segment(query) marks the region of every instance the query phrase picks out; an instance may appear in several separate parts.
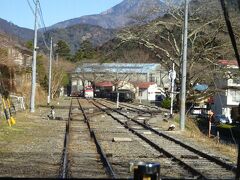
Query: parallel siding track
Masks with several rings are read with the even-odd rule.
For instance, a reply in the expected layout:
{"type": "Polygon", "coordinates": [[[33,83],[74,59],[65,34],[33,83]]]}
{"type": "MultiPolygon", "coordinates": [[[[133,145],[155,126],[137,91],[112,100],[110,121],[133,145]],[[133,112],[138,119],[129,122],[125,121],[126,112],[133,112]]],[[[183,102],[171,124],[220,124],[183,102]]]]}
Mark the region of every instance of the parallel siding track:
{"type": "MultiPolygon", "coordinates": [[[[109,103],[96,101],[92,103],[114,119],[126,128],[146,142],[160,152],[164,154],[168,157],[171,158],[184,168],[191,172],[194,178],[207,179],[235,179],[236,167],[230,164],[228,164],[217,158],[211,156],[205,153],[191,147],[165,134],[154,129],[147,125],[143,124],[143,123],[132,118],[127,114],[115,109],[111,108],[113,104],[109,103]],[[132,122],[130,123],[126,123],[126,119],[132,122]],[[143,133],[147,131],[151,133],[143,133]]],[[[189,175],[185,176],[189,178],[189,175]]]]}

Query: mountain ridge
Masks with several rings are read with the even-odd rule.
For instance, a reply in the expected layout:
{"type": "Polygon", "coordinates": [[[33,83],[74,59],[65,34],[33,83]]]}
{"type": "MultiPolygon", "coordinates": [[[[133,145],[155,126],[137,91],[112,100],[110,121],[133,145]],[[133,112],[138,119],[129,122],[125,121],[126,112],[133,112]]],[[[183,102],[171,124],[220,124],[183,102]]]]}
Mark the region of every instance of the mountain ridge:
{"type": "Polygon", "coordinates": [[[107,29],[116,29],[124,27],[127,25],[134,23],[135,20],[131,17],[136,16],[144,15],[145,16],[150,15],[150,18],[147,20],[152,20],[158,16],[163,15],[166,10],[166,4],[159,0],[125,0],[113,7],[99,14],[82,16],[80,17],[67,20],[60,22],[57,23],[49,27],[48,28],[48,29],[59,28],[64,28],[77,24],[84,24],[97,25],[107,29]],[[158,12],[156,12],[156,9],[161,10],[158,12]],[[151,13],[150,10],[155,10],[151,13]]]}
{"type": "Polygon", "coordinates": [[[8,21],[1,18],[0,19],[0,32],[5,33],[11,36],[17,37],[25,41],[33,39],[34,31],[32,29],[24,28],[25,27],[20,27],[8,21]]]}
{"type": "MultiPolygon", "coordinates": [[[[72,26],[60,29],[53,29],[49,30],[45,33],[45,37],[52,37],[54,41],[54,43],[56,43],[60,40],[64,40],[69,46],[71,50],[72,53],[76,52],[80,47],[82,42],[85,41],[89,41],[94,47],[99,46],[108,41],[114,37],[115,37],[116,30],[106,29],[99,26],[97,26],[86,24],[77,24],[72,26]]],[[[40,46],[44,47],[44,43],[40,37],[39,38],[39,46],[40,46]]],[[[50,43],[48,39],[47,43],[50,43]]]]}
{"type": "MultiPolygon", "coordinates": [[[[43,29],[39,29],[38,34],[39,46],[44,48],[41,34],[44,33],[46,38],[51,36],[57,40],[63,40],[71,44],[72,42],[71,49],[73,53],[80,47],[82,40],[89,40],[94,46],[98,46],[113,38],[114,34],[118,29],[131,25],[144,23],[164,14],[167,8],[164,2],[157,0],[123,0],[122,2],[103,12],[99,14],[83,16],[79,18],[76,18],[57,23],[55,25],[48,27],[45,33],[43,29]]],[[[33,40],[34,36],[34,31],[30,29],[24,28],[19,27],[4,20],[0,20],[0,32],[2,31],[14,36],[16,36],[24,40],[24,41],[33,40]]],[[[49,37],[45,40],[49,43],[49,37]]]]}

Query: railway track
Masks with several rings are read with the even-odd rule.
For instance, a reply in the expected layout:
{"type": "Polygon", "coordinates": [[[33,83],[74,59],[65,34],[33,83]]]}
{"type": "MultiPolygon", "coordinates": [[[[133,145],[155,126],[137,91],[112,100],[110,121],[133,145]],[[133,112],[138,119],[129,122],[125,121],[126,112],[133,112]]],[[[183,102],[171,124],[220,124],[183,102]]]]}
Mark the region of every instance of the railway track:
{"type": "Polygon", "coordinates": [[[135,102],[132,102],[134,103],[130,103],[132,104],[130,105],[141,106],[147,109],[148,109],[148,108],[157,110],[162,109],[160,107],[156,106],[149,105],[135,102]]]}
{"type": "MultiPolygon", "coordinates": [[[[146,109],[146,106],[143,106],[139,107],[139,105],[135,105],[127,103],[122,102],[120,103],[119,104],[120,108],[123,108],[130,111],[135,112],[139,114],[146,114],[153,115],[158,114],[163,112],[159,109],[158,109],[151,107],[147,107],[146,109]]],[[[108,103],[112,103],[110,104],[114,105],[117,103],[103,99],[100,100],[108,103]]]]}
{"type": "Polygon", "coordinates": [[[177,163],[171,159],[173,158],[168,158],[163,154],[158,151],[145,142],[140,139],[140,138],[129,132],[129,130],[123,127],[116,121],[105,113],[99,114],[99,117],[95,112],[90,119],[90,123],[92,128],[94,129],[102,147],[103,147],[105,151],[108,156],[114,170],[116,172],[117,178],[126,179],[133,179],[133,172],[129,171],[132,163],[145,162],[158,162],[161,164],[162,170],[161,168],[162,179],[176,179],[188,177],[185,175],[188,174],[190,179],[194,179],[193,174],[188,172],[182,167],[176,164],[177,163]],[[119,140],[114,140],[118,138],[119,140]]]}
{"type": "Polygon", "coordinates": [[[115,178],[115,175],[107,159],[105,154],[102,149],[95,135],[95,132],[91,129],[88,118],[82,106],[77,98],[72,98],[71,101],[69,111],[69,117],[66,123],[66,130],[64,143],[64,147],[62,159],[62,165],[60,169],[60,177],[63,178],[115,178]]]}
{"type": "Polygon", "coordinates": [[[192,177],[190,178],[211,179],[235,179],[236,167],[230,164],[223,162],[221,159],[213,157],[205,153],[191,147],[163,133],[159,132],[147,125],[146,125],[140,121],[134,119],[130,117],[127,113],[123,113],[119,110],[113,109],[111,107],[111,102],[107,105],[106,101],[102,102],[96,101],[92,103],[105,112],[119,123],[126,128],[153,147],[166,157],[170,158],[180,166],[187,170],[186,178],[192,177]]]}

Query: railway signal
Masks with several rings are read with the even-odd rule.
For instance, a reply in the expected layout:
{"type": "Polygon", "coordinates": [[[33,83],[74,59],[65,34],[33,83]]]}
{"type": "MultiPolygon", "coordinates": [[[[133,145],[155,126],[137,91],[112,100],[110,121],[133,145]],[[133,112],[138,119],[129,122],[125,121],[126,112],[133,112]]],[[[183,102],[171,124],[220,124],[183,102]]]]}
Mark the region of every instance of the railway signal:
{"type": "Polygon", "coordinates": [[[175,68],[175,64],[173,63],[172,71],[171,69],[169,72],[169,78],[171,81],[171,104],[170,113],[170,117],[174,116],[173,115],[173,101],[174,87],[176,76],[176,72],[174,68],[175,68]]]}

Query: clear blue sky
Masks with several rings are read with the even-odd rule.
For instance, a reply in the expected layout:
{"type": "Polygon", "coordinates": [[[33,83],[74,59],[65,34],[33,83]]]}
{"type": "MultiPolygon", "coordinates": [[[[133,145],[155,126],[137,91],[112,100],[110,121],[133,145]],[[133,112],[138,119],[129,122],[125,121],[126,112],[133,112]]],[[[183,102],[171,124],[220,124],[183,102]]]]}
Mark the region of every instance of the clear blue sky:
{"type": "MultiPolygon", "coordinates": [[[[102,12],[114,6],[123,1],[124,0],[40,0],[41,5],[44,18],[45,25],[48,26],[52,25],[58,22],[73,18],[79,17],[85,15],[97,14],[102,12]]],[[[30,8],[27,0],[0,0],[0,18],[4,19],[13,23],[21,27],[24,27],[32,29],[34,28],[34,17],[30,8]]],[[[33,8],[34,8],[33,0],[29,0],[33,8]]]]}

